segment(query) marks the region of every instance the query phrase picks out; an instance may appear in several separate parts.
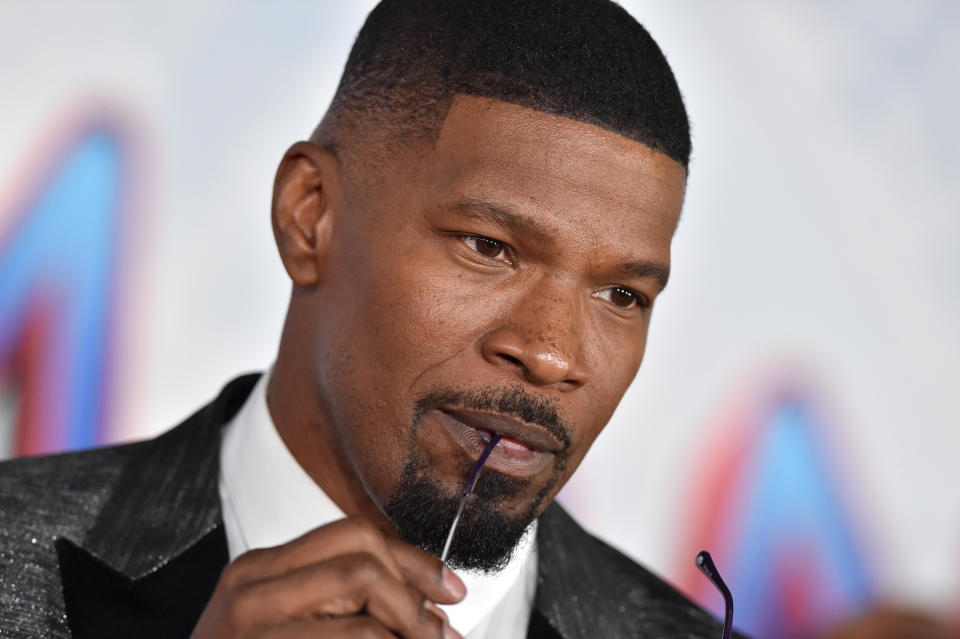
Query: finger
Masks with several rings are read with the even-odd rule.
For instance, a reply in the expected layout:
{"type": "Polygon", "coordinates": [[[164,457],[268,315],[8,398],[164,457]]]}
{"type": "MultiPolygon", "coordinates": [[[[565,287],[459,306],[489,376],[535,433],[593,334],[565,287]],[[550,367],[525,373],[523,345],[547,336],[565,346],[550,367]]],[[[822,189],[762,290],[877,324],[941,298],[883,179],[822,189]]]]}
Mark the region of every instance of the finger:
{"type": "Polygon", "coordinates": [[[423,602],[423,606],[429,611],[441,618],[445,622],[443,623],[449,624],[449,619],[446,613],[438,606],[432,601],[427,597],[423,602]]]}
{"type": "Polygon", "coordinates": [[[313,564],[283,575],[244,586],[238,593],[234,606],[241,621],[249,623],[255,618],[257,623],[280,623],[286,620],[355,615],[365,612],[402,637],[434,639],[443,636],[444,620],[423,606],[423,594],[409,585],[395,579],[373,554],[353,554],[336,557],[319,564],[313,564]]]}
{"type": "Polygon", "coordinates": [[[404,579],[403,574],[398,563],[387,547],[384,535],[371,521],[363,517],[349,517],[313,530],[281,546],[251,551],[240,556],[230,565],[225,573],[230,585],[238,585],[283,574],[310,564],[321,562],[339,555],[354,553],[368,553],[376,556],[396,579],[404,579]]]}
{"type": "Polygon", "coordinates": [[[348,618],[338,618],[325,621],[318,625],[318,634],[314,636],[334,639],[359,637],[373,639],[394,639],[395,635],[375,619],[370,617],[352,617],[348,618]]]}
{"type": "Polygon", "coordinates": [[[358,638],[371,639],[395,639],[395,635],[373,618],[364,616],[359,616],[322,620],[310,620],[290,621],[263,628],[257,634],[258,639],[316,639],[320,637],[327,639],[354,639],[358,638]]]}
{"type": "Polygon", "coordinates": [[[386,538],[385,543],[399,565],[405,581],[422,592],[433,601],[442,604],[450,604],[460,602],[466,595],[466,587],[459,577],[436,557],[417,548],[393,538],[386,538]]]}
{"type": "MultiPolygon", "coordinates": [[[[347,638],[354,639],[358,637],[377,639],[384,637],[393,639],[396,635],[372,617],[358,616],[354,617],[335,618],[318,622],[315,626],[311,626],[311,631],[317,633],[312,635],[296,635],[296,638],[309,636],[313,639],[320,636],[326,639],[334,639],[347,638]]],[[[427,635],[431,639],[463,639],[461,635],[447,625],[443,625],[440,635],[427,635]]]]}
{"type": "Polygon", "coordinates": [[[423,605],[423,594],[409,586],[402,587],[410,594],[410,600],[399,600],[386,584],[378,582],[372,591],[366,608],[368,613],[382,622],[387,627],[405,639],[438,639],[455,637],[459,639],[459,635],[450,628],[444,617],[438,616],[423,605]]]}

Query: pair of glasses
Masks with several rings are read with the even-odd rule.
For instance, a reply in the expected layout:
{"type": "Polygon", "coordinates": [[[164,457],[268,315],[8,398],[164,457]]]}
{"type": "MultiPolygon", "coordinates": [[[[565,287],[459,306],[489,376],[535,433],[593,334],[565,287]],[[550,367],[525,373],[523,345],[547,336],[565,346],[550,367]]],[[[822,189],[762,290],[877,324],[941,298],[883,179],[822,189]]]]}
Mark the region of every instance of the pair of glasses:
{"type": "Polygon", "coordinates": [[[472,492],[476,484],[482,469],[492,451],[500,440],[502,436],[494,432],[484,451],[479,458],[465,487],[462,493],[460,502],[455,516],[449,530],[440,558],[441,562],[445,564],[449,553],[456,529],[464,509],[467,499],[472,492]]]}
{"type": "Polygon", "coordinates": [[[733,601],[731,592],[721,577],[709,552],[702,550],[696,555],[696,565],[700,570],[720,592],[724,600],[725,609],[722,639],[730,639],[732,632],[733,608],[733,601]]]}
{"type": "MultiPolygon", "coordinates": [[[[493,434],[484,451],[479,458],[463,491],[457,511],[449,530],[440,558],[441,562],[446,563],[455,533],[466,503],[467,499],[474,489],[482,469],[493,449],[501,439],[501,435],[493,434]]],[[[725,610],[722,639],[730,639],[732,631],[733,605],[732,594],[720,576],[709,552],[700,550],[696,558],[696,565],[720,592],[724,598],[725,610]]]]}

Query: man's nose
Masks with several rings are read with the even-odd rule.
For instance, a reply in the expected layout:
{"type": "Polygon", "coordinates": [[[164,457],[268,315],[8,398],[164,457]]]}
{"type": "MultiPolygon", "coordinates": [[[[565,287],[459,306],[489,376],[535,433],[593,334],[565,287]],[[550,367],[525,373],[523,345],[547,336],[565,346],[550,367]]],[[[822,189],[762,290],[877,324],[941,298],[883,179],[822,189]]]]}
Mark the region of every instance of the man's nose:
{"type": "Polygon", "coordinates": [[[482,346],[483,357],[495,366],[512,371],[531,384],[556,387],[562,390],[573,390],[585,382],[583,347],[583,303],[574,291],[562,291],[556,286],[540,286],[535,294],[525,295],[505,313],[499,326],[485,336],[482,346]]]}

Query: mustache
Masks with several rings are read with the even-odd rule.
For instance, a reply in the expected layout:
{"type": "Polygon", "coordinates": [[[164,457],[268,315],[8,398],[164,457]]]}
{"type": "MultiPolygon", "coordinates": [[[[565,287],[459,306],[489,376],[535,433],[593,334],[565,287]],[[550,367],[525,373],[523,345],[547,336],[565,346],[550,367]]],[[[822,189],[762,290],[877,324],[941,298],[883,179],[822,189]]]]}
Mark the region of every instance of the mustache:
{"type": "Polygon", "coordinates": [[[434,390],[415,403],[414,426],[418,425],[427,412],[447,406],[455,406],[480,412],[495,412],[517,418],[529,423],[539,425],[555,436],[566,450],[570,447],[572,427],[561,416],[554,401],[529,393],[522,388],[515,387],[494,387],[472,390],[449,388],[434,390]]]}

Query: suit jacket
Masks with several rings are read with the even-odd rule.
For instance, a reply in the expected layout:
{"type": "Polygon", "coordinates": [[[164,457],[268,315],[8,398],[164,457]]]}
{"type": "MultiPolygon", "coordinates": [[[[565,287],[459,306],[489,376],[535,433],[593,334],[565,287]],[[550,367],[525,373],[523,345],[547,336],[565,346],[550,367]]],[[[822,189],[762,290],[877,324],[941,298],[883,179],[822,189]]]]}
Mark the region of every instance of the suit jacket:
{"type": "MultiPolygon", "coordinates": [[[[61,455],[11,460],[0,464],[0,635],[16,637],[188,638],[228,560],[218,492],[220,429],[234,416],[250,392],[258,376],[250,375],[231,381],[214,401],[170,431],[150,441],[61,455]]],[[[540,517],[538,586],[528,634],[531,639],[617,638],[622,637],[712,639],[721,636],[718,622],[659,579],[616,550],[584,531],[558,504],[552,504],[540,517]]]]}

